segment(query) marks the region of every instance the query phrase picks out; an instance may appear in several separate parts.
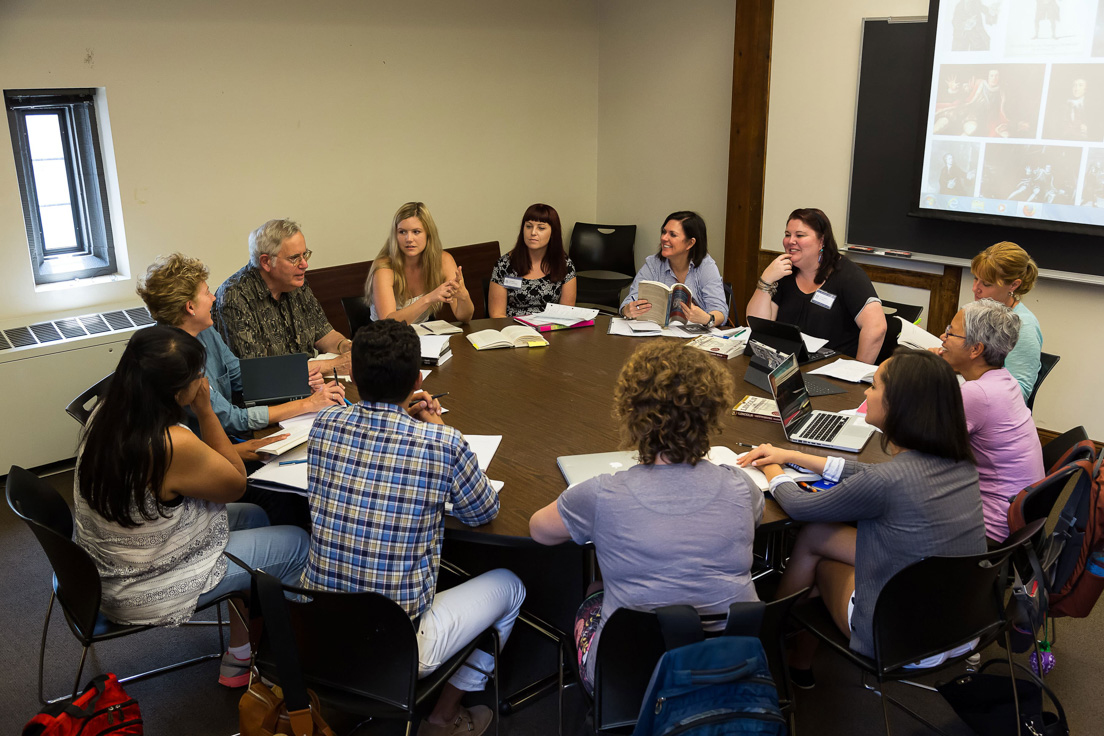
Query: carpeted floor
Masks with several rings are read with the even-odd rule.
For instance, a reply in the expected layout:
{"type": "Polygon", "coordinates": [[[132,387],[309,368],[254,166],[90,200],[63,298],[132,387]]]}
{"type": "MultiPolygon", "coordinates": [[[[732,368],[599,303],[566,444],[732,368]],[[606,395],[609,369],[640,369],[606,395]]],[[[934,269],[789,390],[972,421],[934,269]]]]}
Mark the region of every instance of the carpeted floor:
{"type": "MultiPolygon", "coordinates": [[[[37,660],[42,621],[49,595],[50,567],[32,535],[5,506],[0,513],[0,590],[7,592],[0,604],[0,671],[4,672],[0,702],[0,733],[16,733],[39,708],[36,698],[37,660]]],[[[217,686],[217,660],[127,687],[141,705],[148,734],[228,735],[237,733],[237,701],[242,693],[217,686]]],[[[1073,735],[1104,732],[1104,687],[1099,667],[1104,648],[1100,606],[1088,620],[1060,620],[1056,646],[1057,667],[1048,680],[1065,705],[1073,735]]],[[[877,696],[861,688],[859,674],[830,653],[821,652],[816,663],[817,688],[797,693],[797,727],[803,736],[829,736],[882,732],[882,710],[877,696]]],[[[90,656],[82,681],[107,670],[123,674],[218,650],[215,628],[156,630],[98,646],[90,656]]],[[[48,697],[70,689],[80,651],[59,612],[55,610],[47,648],[46,687],[48,697]]],[[[508,646],[504,686],[526,680],[527,675],[548,672],[553,655],[532,636],[518,629],[508,646]]],[[[501,733],[522,736],[557,733],[556,699],[553,694],[501,720],[501,733]]],[[[898,685],[890,691],[928,717],[953,736],[971,734],[938,695],[898,685]]],[[[565,696],[564,734],[587,734],[585,703],[574,687],[565,696]]],[[[922,734],[928,731],[900,712],[891,712],[894,734],[922,734]]],[[[68,500],[71,496],[72,471],[64,467],[48,477],[68,500]]],[[[402,733],[401,726],[383,724],[361,730],[365,733],[402,733]]],[[[948,670],[930,679],[947,680],[957,673],[948,670]]],[[[343,725],[339,716],[330,714],[334,725],[343,725]]]]}

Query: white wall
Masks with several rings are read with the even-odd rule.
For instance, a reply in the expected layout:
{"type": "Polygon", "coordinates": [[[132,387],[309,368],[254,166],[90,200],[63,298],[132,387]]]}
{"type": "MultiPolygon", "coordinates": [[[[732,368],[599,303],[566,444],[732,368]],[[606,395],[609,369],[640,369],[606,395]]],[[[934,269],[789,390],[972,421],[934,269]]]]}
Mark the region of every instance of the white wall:
{"type": "MultiPolygon", "coordinates": [[[[862,17],[926,16],[928,0],[836,0],[830,3],[813,0],[776,0],[775,5],[762,248],[777,250],[786,215],[795,207],[816,206],[824,210],[835,223],[837,235],[844,233],[861,35],[862,17]]],[[[1092,438],[1104,441],[1104,392],[1096,390],[1104,355],[1104,344],[1096,334],[1104,317],[1104,287],[1042,279],[1024,301],[1040,320],[1044,335],[1044,350],[1061,355],[1062,359],[1041,390],[1035,404],[1035,421],[1039,427],[1057,431],[1084,424],[1092,438]]],[[[970,300],[968,270],[963,273],[962,301],[970,300]]],[[[978,251],[992,242],[978,242],[978,251]]]]}
{"type": "Polygon", "coordinates": [[[723,268],[735,14],[735,0],[686,0],[675,5],[665,0],[601,0],[599,25],[598,172],[597,213],[601,223],[637,225],[636,263],[657,250],[662,218],[672,211],[687,209],[699,212],[706,220],[710,253],[723,268]]]}
{"type": "MultiPolygon", "coordinates": [[[[567,223],[595,218],[597,193],[598,15],[596,0],[563,0],[540,4],[493,0],[461,4],[447,0],[337,0],[324,3],[249,0],[158,3],[135,0],[16,0],[0,4],[0,88],[102,86],[107,93],[132,270],[139,275],[156,255],[177,250],[202,258],[211,269],[213,287],[247,261],[247,232],[269,218],[289,216],[302,222],[316,267],[372,259],[385,239],[393,211],[406,200],[421,199],[431,207],[446,246],[493,240],[512,246],[524,207],[538,200],[553,204],[567,223]]],[[[0,251],[6,256],[5,289],[0,294],[0,327],[136,300],[133,280],[47,293],[34,293],[12,155],[0,155],[0,251]]]]}

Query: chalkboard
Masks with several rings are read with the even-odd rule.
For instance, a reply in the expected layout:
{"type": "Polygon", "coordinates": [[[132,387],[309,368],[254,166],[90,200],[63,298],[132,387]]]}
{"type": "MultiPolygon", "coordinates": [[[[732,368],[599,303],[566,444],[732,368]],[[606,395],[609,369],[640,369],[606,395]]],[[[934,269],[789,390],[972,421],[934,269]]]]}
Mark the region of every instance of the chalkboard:
{"type": "Polygon", "coordinates": [[[969,260],[988,245],[1007,239],[1027,249],[1041,269],[1061,278],[1098,282],[1104,277],[1104,239],[1094,236],[909,216],[910,207],[917,195],[917,146],[924,135],[924,120],[931,80],[927,21],[893,22],[883,19],[864,19],[846,239],[847,244],[911,251],[915,260],[945,262],[949,259],[969,260]]]}

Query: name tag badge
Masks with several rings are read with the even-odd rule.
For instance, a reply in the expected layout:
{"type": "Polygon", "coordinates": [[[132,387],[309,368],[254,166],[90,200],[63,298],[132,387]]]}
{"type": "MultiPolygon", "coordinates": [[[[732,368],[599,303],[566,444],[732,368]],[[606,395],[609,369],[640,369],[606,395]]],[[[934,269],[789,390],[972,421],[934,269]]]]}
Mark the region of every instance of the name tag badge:
{"type": "Polygon", "coordinates": [[[508,290],[515,290],[521,288],[523,284],[521,277],[505,277],[503,281],[503,286],[508,290]]]}
{"type": "Polygon", "coordinates": [[[812,297],[811,302],[826,309],[831,309],[837,297],[833,294],[827,292],[822,289],[818,289],[812,297]]]}

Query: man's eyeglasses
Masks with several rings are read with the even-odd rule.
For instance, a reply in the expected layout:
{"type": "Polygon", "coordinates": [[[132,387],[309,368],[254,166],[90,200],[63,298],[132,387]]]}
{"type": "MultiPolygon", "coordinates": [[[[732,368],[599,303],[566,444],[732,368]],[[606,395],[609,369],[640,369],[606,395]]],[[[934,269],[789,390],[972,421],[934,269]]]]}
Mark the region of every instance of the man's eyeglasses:
{"type": "Polygon", "coordinates": [[[314,252],[308,249],[301,254],[289,257],[281,256],[290,262],[294,266],[299,266],[303,260],[309,261],[314,252]]]}

